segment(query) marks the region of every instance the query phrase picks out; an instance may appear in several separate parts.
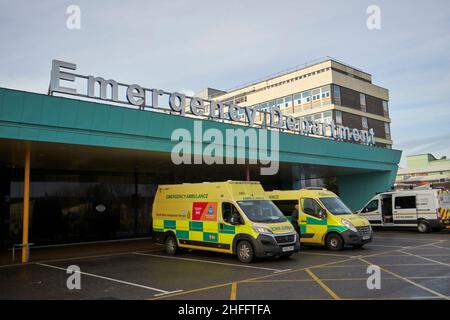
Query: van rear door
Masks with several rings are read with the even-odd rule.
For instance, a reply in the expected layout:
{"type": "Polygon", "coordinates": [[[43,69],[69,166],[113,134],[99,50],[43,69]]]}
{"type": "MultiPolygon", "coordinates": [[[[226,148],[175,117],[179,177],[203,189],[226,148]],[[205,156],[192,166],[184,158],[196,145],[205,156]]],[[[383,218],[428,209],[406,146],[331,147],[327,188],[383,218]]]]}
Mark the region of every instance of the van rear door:
{"type": "Polygon", "coordinates": [[[412,194],[404,195],[398,194],[394,194],[393,199],[394,208],[393,209],[393,221],[395,225],[406,226],[417,226],[417,212],[416,195],[412,194]]]}

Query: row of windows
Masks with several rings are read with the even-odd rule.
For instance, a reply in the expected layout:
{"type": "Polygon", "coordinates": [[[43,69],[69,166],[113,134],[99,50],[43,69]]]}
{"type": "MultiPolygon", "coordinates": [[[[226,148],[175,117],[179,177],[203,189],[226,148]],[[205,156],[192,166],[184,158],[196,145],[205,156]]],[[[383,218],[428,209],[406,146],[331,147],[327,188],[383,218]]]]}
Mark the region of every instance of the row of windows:
{"type": "MultiPolygon", "coordinates": [[[[302,79],[318,74],[324,72],[328,71],[331,69],[328,67],[322,69],[305,74],[297,76],[287,80],[281,81],[277,83],[267,86],[264,87],[258,90],[255,90],[251,92],[252,94],[259,91],[266,90],[282,85],[302,79]]],[[[247,95],[241,96],[238,95],[227,99],[227,100],[223,102],[227,103],[232,102],[237,103],[246,102],[247,100],[247,95]]]]}
{"type": "Polygon", "coordinates": [[[275,106],[281,109],[285,114],[289,114],[307,110],[318,107],[326,106],[331,104],[331,98],[330,87],[328,84],[327,86],[298,93],[274,100],[258,104],[251,106],[251,108],[257,108],[262,111],[270,111],[270,108],[275,106]]]}
{"type": "MultiPolygon", "coordinates": [[[[397,196],[394,201],[394,205],[395,209],[416,209],[416,196],[397,196]]],[[[372,212],[378,210],[379,205],[379,201],[378,199],[374,199],[361,211],[366,212],[372,212]]],[[[384,201],[390,201],[392,200],[388,199],[384,201]]]]}

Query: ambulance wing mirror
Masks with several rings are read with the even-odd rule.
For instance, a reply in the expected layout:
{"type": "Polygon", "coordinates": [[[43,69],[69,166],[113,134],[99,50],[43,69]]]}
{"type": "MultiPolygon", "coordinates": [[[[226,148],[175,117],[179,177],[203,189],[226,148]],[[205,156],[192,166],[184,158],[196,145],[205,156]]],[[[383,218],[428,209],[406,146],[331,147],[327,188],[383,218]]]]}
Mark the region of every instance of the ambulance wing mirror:
{"type": "Polygon", "coordinates": [[[318,215],[320,219],[322,219],[326,218],[327,214],[326,210],[324,209],[322,209],[320,210],[318,215]]]}

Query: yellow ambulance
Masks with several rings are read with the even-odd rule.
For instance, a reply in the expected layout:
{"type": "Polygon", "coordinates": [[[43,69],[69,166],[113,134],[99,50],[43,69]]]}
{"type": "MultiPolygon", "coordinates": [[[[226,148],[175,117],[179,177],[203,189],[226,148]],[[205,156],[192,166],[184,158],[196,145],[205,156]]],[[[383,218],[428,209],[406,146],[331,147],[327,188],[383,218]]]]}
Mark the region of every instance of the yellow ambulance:
{"type": "Polygon", "coordinates": [[[259,182],[235,181],[220,182],[188,183],[173,185],[160,185],[155,196],[152,213],[153,223],[153,236],[156,241],[165,244],[166,252],[171,255],[175,254],[179,248],[198,249],[232,254],[236,254],[241,262],[250,263],[255,257],[278,256],[288,256],[299,251],[300,246],[298,236],[292,225],[277,207],[267,198],[262,187],[259,182]]]}
{"type": "Polygon", "coordinates": [[[351,245],[355,247],[361,247],[372,240],[372,230],[369,221],[365,218],[352,213],[350,209],[344,204],[336,194],[323,188],[306,188],[306,189],[283,191],[274,190],[266,192],[266,194],[288,219],[292,221],[291,215],[298,212],[298,228],[296,228],[300,235],[300,243],[325,246],[331,250],[340,250],[346,245],[351,245]]]}

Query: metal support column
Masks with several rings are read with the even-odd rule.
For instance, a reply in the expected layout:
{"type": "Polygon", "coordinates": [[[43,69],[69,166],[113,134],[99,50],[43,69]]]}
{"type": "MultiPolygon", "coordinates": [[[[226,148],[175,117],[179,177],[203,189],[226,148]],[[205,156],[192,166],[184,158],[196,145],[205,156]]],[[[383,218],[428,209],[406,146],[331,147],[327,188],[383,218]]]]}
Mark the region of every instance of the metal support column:
{"type": "Polygon", "coordinates": [[[25,147],[25,152],[24,175],[24,180],[23,203],[23,226],[22,231],[23,229],[22,246],[22,263],[27,263],[29,260],[29,238],[28,240],[29,232],[29,204],[30,182],[30,156],[31,152],[29,143],[27,143],[25,147]]]}

